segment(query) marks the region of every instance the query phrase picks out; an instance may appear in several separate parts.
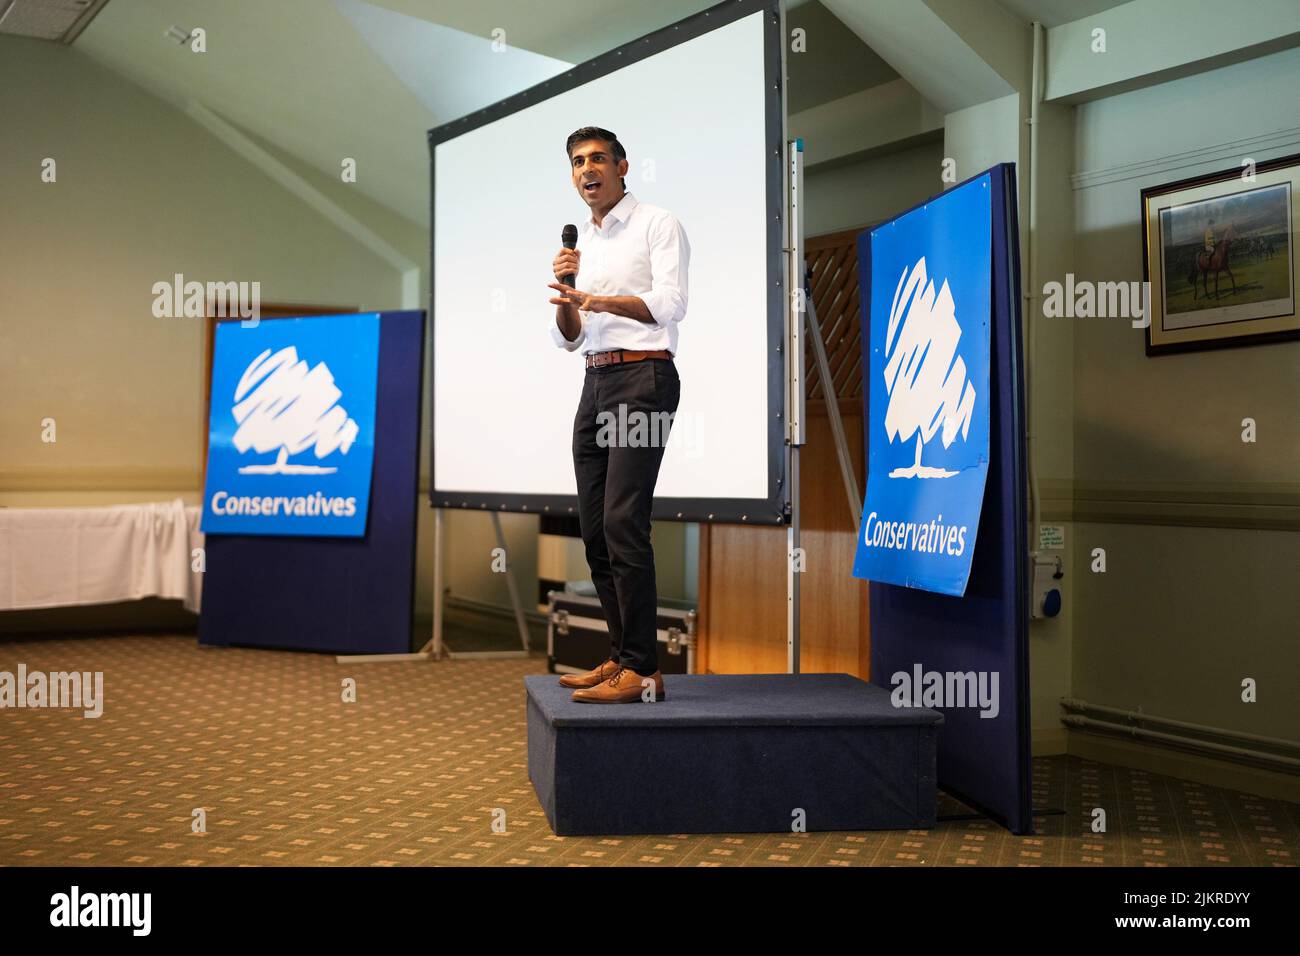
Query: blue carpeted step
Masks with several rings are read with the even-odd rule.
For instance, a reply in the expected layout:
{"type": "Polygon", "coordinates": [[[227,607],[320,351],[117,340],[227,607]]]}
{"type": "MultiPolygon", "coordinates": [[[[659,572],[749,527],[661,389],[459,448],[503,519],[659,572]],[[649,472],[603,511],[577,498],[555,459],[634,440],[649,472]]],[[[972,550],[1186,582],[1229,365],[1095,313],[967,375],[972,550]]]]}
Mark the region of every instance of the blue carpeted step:
{"type": "Polygon", "coordinates": [[[607,706],[575,703],[553,675],[526,676],[529,774],[553,830],[560,835],[790,831],[798,824],[809,831],[928,827],[934,823],[936,800],[936,739],[943,717],[936,710],[893,707],[889,692],[846,674],[800,675],[665,675],[665,701],[607,706]]]}

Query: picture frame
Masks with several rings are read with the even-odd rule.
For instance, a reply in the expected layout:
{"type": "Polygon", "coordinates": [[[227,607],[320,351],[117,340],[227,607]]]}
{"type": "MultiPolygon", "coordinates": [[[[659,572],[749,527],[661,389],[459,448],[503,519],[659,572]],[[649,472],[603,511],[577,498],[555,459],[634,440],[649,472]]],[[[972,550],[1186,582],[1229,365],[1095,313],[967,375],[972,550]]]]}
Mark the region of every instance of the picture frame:
{"type": "Polygon", "coordinates": [[[1142,189],[1140,196],[1143,251],[1143,278],[1147,285],[1146,355],[1153,355],[1269,343],[1300,338],[1296,283],[1300,267],[1300,244],[1295,229],[1300,198],[1300,156],[1296,154],[1201,176],[1142,189]]]}

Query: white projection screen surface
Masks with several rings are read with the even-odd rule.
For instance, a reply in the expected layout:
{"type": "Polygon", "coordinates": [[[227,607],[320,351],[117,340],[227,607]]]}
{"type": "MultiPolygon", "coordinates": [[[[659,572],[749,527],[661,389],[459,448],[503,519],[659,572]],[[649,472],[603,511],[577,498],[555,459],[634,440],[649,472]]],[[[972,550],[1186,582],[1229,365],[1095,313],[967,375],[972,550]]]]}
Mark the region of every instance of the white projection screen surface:
{"type": "Polygon", "coordinates": [[[548,330],[555,326],[551,264],[567,222],[580,226],[591,214],[572,184],[564,141],[573,130],[592,124],[614,131],[628,152],[627,188],[638,200],[669,209],[682,224],[691,248],[687,313],[680,324],[677,355],[682,394],[656,487],[654,518],[780,524],[788,508],[784,439],[784,228],[780,22],[774,0],[741,0],[713,8],[579,66],[492,106],[431,131],[433,384],[430,501],[433,506],[577,515],[571,432],[585,374],[582,353],[556,347],[548,330]]]}

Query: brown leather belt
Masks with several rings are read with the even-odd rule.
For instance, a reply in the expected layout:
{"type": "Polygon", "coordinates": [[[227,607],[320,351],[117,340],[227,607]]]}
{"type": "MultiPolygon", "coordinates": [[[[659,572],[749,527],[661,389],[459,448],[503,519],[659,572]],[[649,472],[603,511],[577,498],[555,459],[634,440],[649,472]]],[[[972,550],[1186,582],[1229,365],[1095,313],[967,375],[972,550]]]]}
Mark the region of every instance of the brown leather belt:
{"type": "Polygon", "coordinates": [[[673,359],[673,354],[667,350],[627,350],[623,349],[593,353],[585,356],[585,364],[587,369],[613,364],[641,361],[647,359],[673,359]]]}

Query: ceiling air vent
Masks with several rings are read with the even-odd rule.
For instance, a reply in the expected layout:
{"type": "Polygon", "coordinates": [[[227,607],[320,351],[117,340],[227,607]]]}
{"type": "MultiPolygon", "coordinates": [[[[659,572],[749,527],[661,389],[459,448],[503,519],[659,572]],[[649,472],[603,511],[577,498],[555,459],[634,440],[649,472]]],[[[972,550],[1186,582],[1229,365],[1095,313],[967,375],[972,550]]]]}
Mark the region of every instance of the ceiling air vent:
{"type": "Polygon", "coordinates": [[[106,4],[109,0],[0,0],[0,34],[13,35],[46,40],[70,45],[85,27],[106,4]]]}

